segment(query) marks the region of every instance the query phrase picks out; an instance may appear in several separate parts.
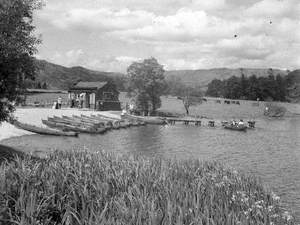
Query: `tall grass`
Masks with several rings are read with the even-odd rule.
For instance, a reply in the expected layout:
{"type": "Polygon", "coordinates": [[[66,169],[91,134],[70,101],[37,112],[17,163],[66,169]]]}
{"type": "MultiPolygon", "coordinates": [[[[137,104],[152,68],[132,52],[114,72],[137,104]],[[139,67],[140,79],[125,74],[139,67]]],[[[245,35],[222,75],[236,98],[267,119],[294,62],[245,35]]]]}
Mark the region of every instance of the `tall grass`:
{"type": "Polygon", "coordinates": [[[28,157],[24,159],[16,158],[14,162],[4,163],[0,166],[0,224],[88,224],[92,225],[105,224],[216,224],[224,225],[229,224],[294,224],[292,217],[280,207],[279,198],[273,194],[266,191],[262,185],[253,177],[239,174],[216,163],[203,163],[197,160],[180,161],[156,159],[128,156],[117,156],[101,152],[96,153],[80,152],[55,152],[46,159],[38,160],[28,157]]]}

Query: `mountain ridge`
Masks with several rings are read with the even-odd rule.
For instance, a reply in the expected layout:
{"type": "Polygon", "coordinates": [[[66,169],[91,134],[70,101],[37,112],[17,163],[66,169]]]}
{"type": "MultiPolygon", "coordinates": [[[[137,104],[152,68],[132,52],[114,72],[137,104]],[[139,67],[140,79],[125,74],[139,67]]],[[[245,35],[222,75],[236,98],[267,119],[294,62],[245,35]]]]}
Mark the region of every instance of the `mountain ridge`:
{"type": "MultiPolygon", "coordinates": [[[[167,82],[178,81],[188,86],[197,87],[206,90],[208,83],[215,79],[221,79],[219,80],[227,79],[232,76],[240,77],[243,73],[246,76],[250,76],[254,74],[258,77],[271,75],[271,73],[275,76],[279,74],[287,78],[288,84],[288,99],[292,102],[300,102],[300,69],[292,71],[267,68],[239,68],[235,69],[227,68],[213,68],[211,69],[185,70],[177,70],[165,71],[165,75],[167,82]]],[[[46,83],[48,89],[59,89],[66,90],[79,81],[107,81],[111,80],[115,82],[119,90],[124,91],[125,87],[126,78],[125,74],[116,72],[107,72],[91,70],[81,66],[67,67],[51,63],[45,60],[36,60],[37,71],[36,72],[36,82],[46,83]]]]}

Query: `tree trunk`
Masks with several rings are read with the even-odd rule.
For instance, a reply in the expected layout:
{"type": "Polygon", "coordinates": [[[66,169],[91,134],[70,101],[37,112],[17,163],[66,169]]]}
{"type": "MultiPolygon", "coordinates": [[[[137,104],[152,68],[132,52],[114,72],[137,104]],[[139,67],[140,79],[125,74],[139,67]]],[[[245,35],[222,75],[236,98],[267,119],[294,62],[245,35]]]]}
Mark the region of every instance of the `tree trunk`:
{"type": "Polygon", "coordinates": [[[186,110],[186,114],[189,115],[189,107],[185,107],[186,110]]]}

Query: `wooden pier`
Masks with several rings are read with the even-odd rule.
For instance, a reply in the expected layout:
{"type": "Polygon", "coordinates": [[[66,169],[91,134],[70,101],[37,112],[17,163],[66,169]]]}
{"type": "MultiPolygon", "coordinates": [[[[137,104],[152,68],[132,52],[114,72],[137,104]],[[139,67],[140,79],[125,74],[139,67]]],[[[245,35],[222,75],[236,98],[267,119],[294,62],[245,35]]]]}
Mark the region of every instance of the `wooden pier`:
{"type": "MultiPolygon", "coordinates": [[[[171,125],[175,125],[176,123],[180,123],[185,125],[189,125],[192,124],[196,126],[200,126],[205,125],[209,127],[214,127],[218,124],[216,121],[212,120],[203,121],[203,119],[193,118],[178,118],[166,117],[168,118],[164,118],[167,123],[171,125]]],[[[253,120],[247,122],[249,128],[255,128],[255,121],[251,121],[253,120]]],[[[229,121],[221,121],[219,122],[220,126],[224,126],[230,123],[229,121]]]]}
{"type": "Polygon", "coordinates": [[[175,125],[177,123],[183,123],[185,125],[189,125],[191,123],[196,125],[197,126],[201,126],[202,122],[200,119],[188,118],[165,118],[166,121],[171,125],[175,125]]]}

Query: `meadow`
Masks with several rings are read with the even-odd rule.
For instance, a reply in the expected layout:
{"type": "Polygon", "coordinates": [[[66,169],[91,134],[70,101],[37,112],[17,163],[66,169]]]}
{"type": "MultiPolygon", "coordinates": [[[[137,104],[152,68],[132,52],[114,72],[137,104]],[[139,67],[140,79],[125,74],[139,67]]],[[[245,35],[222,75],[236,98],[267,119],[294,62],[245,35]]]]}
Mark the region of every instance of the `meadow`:
{"type": "MultiPolygon", "coordinates": [[[[259,118],[263,116],[265,107],[266,107],[265,102],[259,102],[258,106],[256,101],[239,100],[240,105],[232,104],[224,104],[225,99],[206,97],[207,102],[203,102],[199,104],[195,104],[190,107],[190,114],[194,116],[203,116],[212,119],[239,119],[243,118],[248,119],[254,119],[259,118]],[[221,100],[221,104],[215,102],[218,100],[221,100]]],[[[63,100],[63,107],[68,107],[67,103],[68,101],[68,94],[60,93],[42,93],[38,94],[28,95],[26,101],[27,106],[34,106],[34,102],[38,102],[47,107],[52,107],[54,101],[58,101],[57,100],[60,95],[63,100]]],[[[162,104],[158,111],[164,112],[171,113],[179,115],[185,115],[185,109],[183,104],[181,100],[174,96],[161,96],[161,100],[162,104]]],[[[300,114],[300,104],[283,103],[275,102],[274,104],[285,107],[287,111],[293,113],[300,114]]],[[[125,107],[126,103],[130,103],[130,99],[127,97],[125,92],[120,92],[119,99],[121,103],[122,107],[125,107]]]]}
{"type": "Polygon", "coordinates": [[[242,174],[216,163],[205,163],[198,160],[179,161],[154,158],[144,158],[136,156],[130,156],[114,155],[103,152],[57,152],[51,154],[45,159],[36,159],[29,156],[19,157],[10,162],[3,162],[0,166],[0,224],[70,224],[75,225],[84,224],[89,225],[114,224],[224,224],[294,224],[292,216],[281,207],[279,197],[267,190],[255,177],[242,174]]]}

